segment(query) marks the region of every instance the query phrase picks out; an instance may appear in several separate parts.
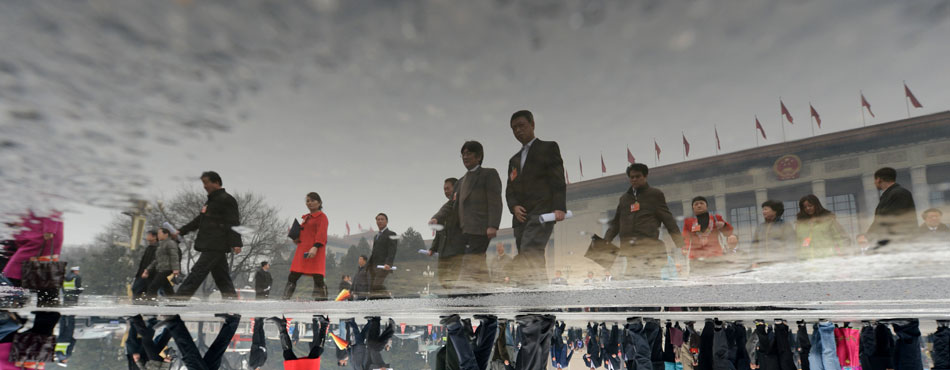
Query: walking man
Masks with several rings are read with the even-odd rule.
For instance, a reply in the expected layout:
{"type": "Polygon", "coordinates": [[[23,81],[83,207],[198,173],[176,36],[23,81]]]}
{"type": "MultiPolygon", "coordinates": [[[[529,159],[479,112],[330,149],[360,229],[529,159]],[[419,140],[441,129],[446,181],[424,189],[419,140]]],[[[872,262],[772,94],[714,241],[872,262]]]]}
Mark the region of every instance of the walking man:
{"type": "MultiPolygon", "coordinates": [[[[464,256],[464,250],[460,244],[456,239],[460,237],[457,214],[449,212],[441,219],[437,219],[437,222],[443,226],[442,230],[437,231],[430,248],[429,252],[429,256],[438,253],[438,264],[437,273],[440,284],[444,289],[451,289],[455,287],[458,281],[459,274],[464,256]]],[[[458,180],[455,178],[447,178],[443,184],[443,188],[444,194],[448,200],[439,210],[449,207],[452,207],[453,197],[458,180]]]]}
{"type": "Polygon", "coordinates": [[[664,226],[678,248],[684,247],[683,236],[667,205],[664,193],[659,189],[650,187],[647,180],[649,169],[644,163],[633,163],[626,170],[631,186],[620,198],[614,217],[609,223],[604,239],[608,242],[619,236],[620,240],[620,254],[627,257],[627,269],[624,275],[631,276],[636,273],[643,277],[654,278],[659,277],[660,268],[667,262],[667,253],[664,242],[659,239],[659,226],[664,226]]]}
{"type": "Polygon", "coordinates": [[[883,191],[875,211],[874,221],[867,231],[867,236],[859,236],[857,241],[861,244],[866,244],[870,241],[875,243],[879,246],[883,246],[896,239],[916,236],[918,228],[916,206],[911,192],[896,183],[897,173],[895,169],[888,167],[877,170],[874,174],[874,184],[877,189],[883,191]]]}
{"type": "Polygon", "coordinates": [[[386,290],[385,281],[392,270],[397,246],[396,233],[388,229],[388,216],[383,213],[379,213],[376,217],[376,222],[380,232],[375,236],[370,257],[367,268],[369,272],[371,284],[370,289],[370,295],[377,298],[389,294],[386,290]]]}
{"type": "Polygon", "coordinates": [[[206,171],[201,176],[201,180],[208,195],[207,201],[201,209],[199,215],[187,224],[180,228],[176,236],[183,236],[194,231],[199,231],[194,243],[195,250],[202,253],[188,275],[177,291],[178,298],[187,299],[192,296],[210,273],[223,298],[229,299],[238,298],[230,275],[227,254],[232,251],[236,254],[240,253],[243,245],[241,235],[232,229],[240,224],[240,218],[237,200],[225,191],[220,175],[213,171],[206,171]]]}
{"type": "Polygon", "coordinates": [[[430,221],[430,224],[436,224],[453,215],[457,218],[461,236],[452,242],[459,243],[456,249],[465,251],[459,280],[467,283],[486,284],[490,281],[486,252],[491,239],[495,237],[500,224],[502,208],[500,177],[495,169],[481,167],[484,157],[484,147],[477,141],[466,141],[460,150],[463,163],[467,170],[466,174],[459,179],[453,196],[430,221]]]}
{"type": "Polygon", "coordinates": [[[507,204],[513,216],[513,230],[518,250],[518,267],[523,273],[519,282],[528,285],[540,285],[547,282],[545,251],[549,239],[553,231],[554,223],[542,223],[539,218],[541,214],[554,213],[556,221],[564,221],[566,214],[566,188],[562,157],[557,142],[540,140],[535,137],[535,122],[532,112],[522,109],[511,116],[510,126],[515,137],[522,145],[521,150],[513,155],[509,161],[506,194],[507,204]]]}
{"type": "Polygon", "coordinates": [[[261,266],[255,273],[254,279],[255,281],[255,299],[260,300],[268,299],[272,284],[272,277],[269,271],[270,267],[269,262],[265,261],[261,262],[261,266]]]}

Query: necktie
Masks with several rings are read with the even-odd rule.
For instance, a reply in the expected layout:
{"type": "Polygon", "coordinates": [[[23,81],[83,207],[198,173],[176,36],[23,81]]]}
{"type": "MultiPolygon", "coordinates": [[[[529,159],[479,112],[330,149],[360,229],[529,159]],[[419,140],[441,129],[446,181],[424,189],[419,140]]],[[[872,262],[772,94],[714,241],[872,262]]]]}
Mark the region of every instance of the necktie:
{"type": "Polygon", "coordinates": [[[526,145],[524,145],[521,154],[521,163],[520,161],[521,167],[519,168],[523,170],[525,164],[530,144],[526,145]]]}

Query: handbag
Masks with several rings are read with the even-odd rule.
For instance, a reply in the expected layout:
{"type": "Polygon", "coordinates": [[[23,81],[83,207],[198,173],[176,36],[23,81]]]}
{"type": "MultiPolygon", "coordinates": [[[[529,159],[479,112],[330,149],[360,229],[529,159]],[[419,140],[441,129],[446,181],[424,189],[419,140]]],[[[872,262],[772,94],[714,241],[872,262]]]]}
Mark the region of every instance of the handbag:
{"type": "MultiPolygon", "coordinates": [[[[67,263],[63,261],[41,260],[40,257],[42,257],[45,250],[45,246],[40,251],[37,257],[23,262],[22,269],[22,287],[26,289],[41,290],[57,290],[62,288],[64,278],[66,270],[67,263]]],[[[52,253],[51,242],[45,244],[50,246],[50,253],[52,253]]]]}
{"type": "Polygon", "coordinates": [[[27,332],[21,333],[16,333],[13,342],[8,359],[11,363],[15,363],[28,361],[45,362],[53,362],[56,343],[56,336],[27,332]]]}
{"type": "Polygon", "coordinates": [[[590,245],[584,256],[593,261],[607,270],[611,269],[616,259],[620,248],[595,234],[592,236],[590,245]]]}

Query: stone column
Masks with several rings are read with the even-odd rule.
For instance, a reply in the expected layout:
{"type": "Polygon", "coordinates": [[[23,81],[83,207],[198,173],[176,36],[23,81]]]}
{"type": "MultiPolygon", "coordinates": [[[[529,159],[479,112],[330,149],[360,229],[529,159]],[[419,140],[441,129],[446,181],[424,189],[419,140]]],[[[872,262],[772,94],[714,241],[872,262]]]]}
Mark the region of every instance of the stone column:
{"type": "Polygon", "coordinates": [[[683,211],[683,215],[684,219],[687,218],[692,217],[693,215],[691,200],[692,199],[684,199],[686,200],[682,200],[683,211]]]}
{"type": "Polygon", "coordinates": [[[875,209],[879,201],[879,192],[874,184],[874,180],[873,173],[870,173],[862,175],[862,182],[865,200],[864,208],[863,212],[860,212],[860,218],[864,221],[860,232],[863,232],[869,226],[873,219],[875,209]]]}
{"type": "Polygon", "coordinates": [[[721,214],[724,218],[728,218],[729,212],[728,214],[728,209],[726,205],[726,199],[725,194],[717,194],[715,196],[716,208],[715,213],[721,214]]]}
{"type": "Polygon", "coordinates": [[[915,203],[918,214],[927,209],[930,208],[930,203],[929,199],[930,193],[930,187],[927,181],[926,172],[926,166],[923,165],[911,167],[912,194],[913,193],[915,203]]]}
{"type": "MultiPolygon", "coordinates": [[[[767,189],[755,189],[755,195],[757,210],[761,208],[761,204],[768,200],[768,193],[767,189]]],[[[757,218],[759,223],[764,222],[764,218],[761,213],[762,212],[757,212],[757,218]]]]}
{"type": "MultiPolygon", "coordinates": [[[[823,204],[827,203],[826,200],[827,196],[826,195],[826,189],[825,180],[820,179],[812,181],[812,192],[819,200],[823,204]]],[[[827,204],[826,207],[827,209],[827,204]]]]}

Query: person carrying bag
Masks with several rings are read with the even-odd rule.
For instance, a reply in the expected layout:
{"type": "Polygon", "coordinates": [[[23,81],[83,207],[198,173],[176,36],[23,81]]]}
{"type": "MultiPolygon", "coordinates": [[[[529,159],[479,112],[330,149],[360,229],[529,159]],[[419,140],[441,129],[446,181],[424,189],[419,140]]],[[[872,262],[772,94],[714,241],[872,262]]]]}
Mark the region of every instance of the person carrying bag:
{"type": "Polygon", "coordinates": [[[67,266],[67,262],[61,261],[52,256],[52,249],[49,255],[44,255],[47,246],[52,247],[52,243],[47,241],[36,257],[32,257],[28,260],[22,263],[22,276],[21,284],[23,288],[39,291],[39,300],[44,300],[55,301],[58,296],[58,291],[62,287],[67,266]]]}

